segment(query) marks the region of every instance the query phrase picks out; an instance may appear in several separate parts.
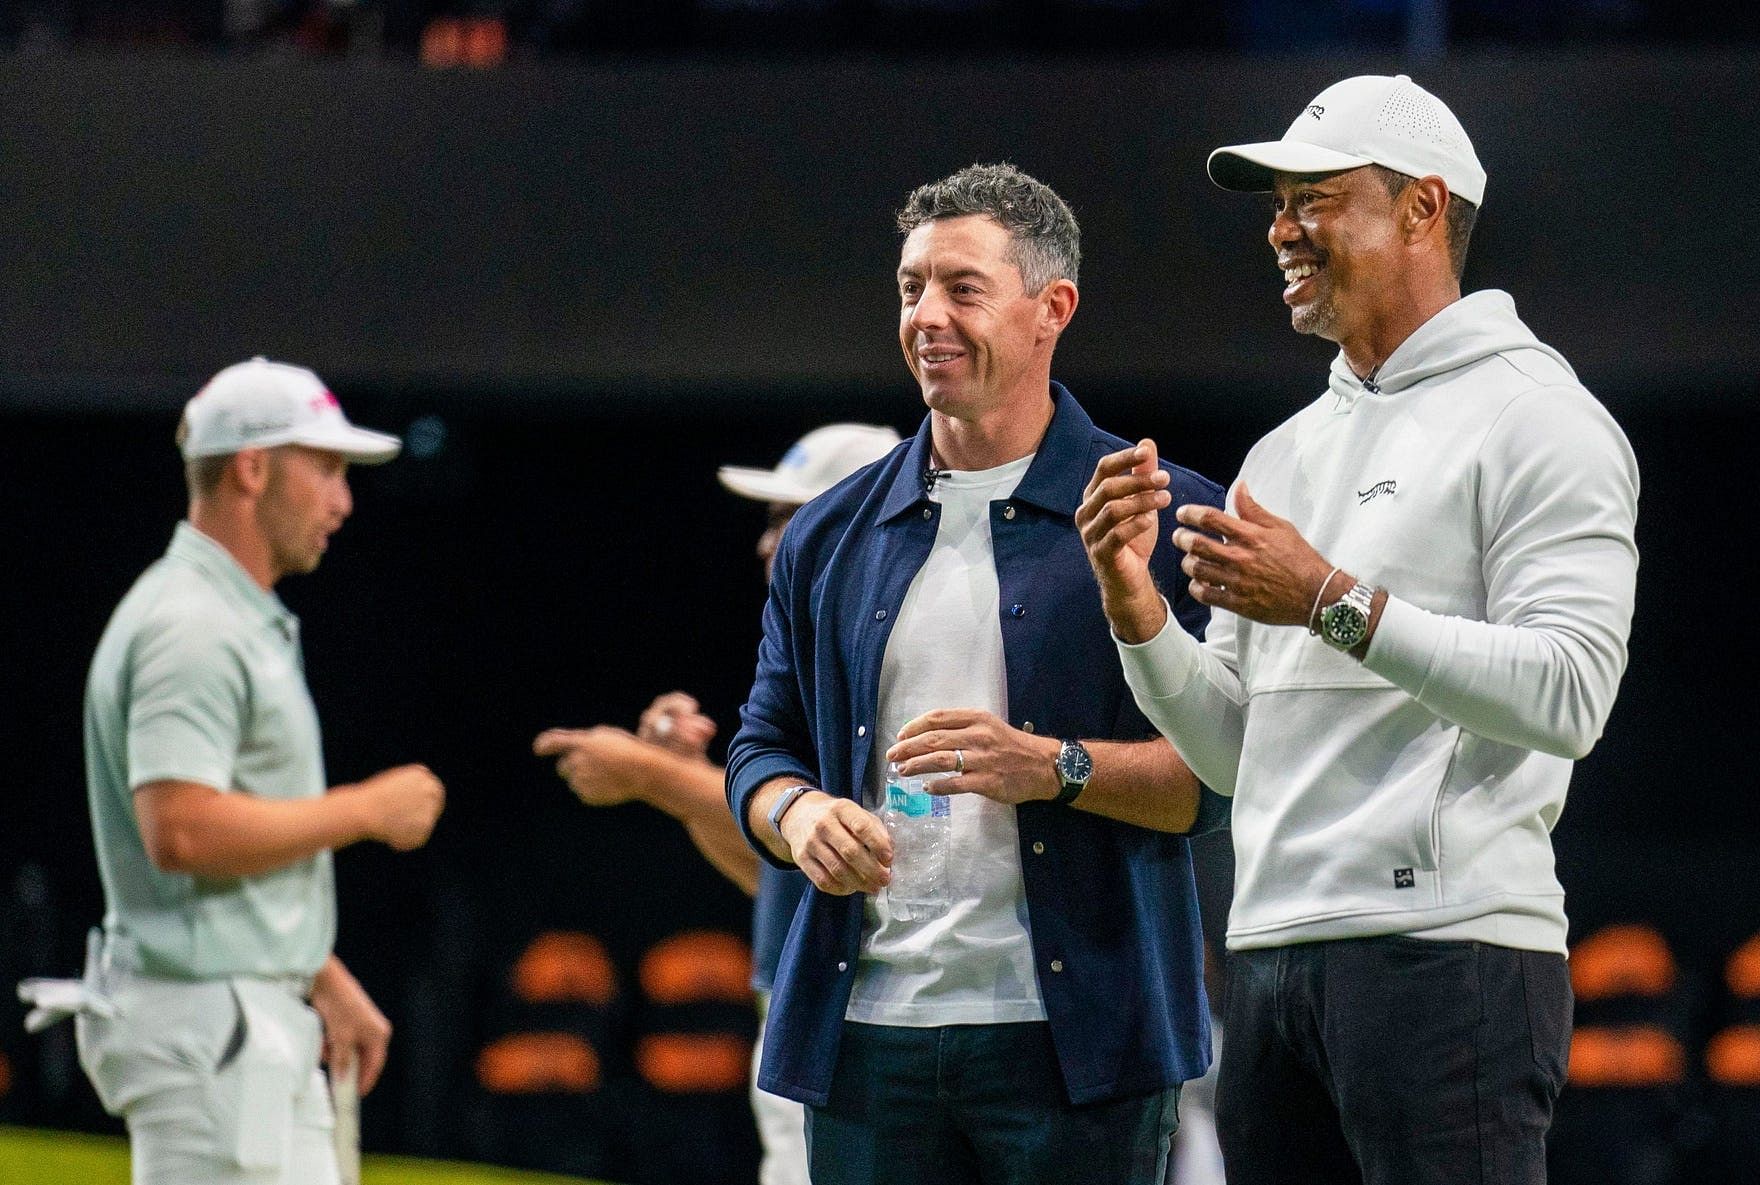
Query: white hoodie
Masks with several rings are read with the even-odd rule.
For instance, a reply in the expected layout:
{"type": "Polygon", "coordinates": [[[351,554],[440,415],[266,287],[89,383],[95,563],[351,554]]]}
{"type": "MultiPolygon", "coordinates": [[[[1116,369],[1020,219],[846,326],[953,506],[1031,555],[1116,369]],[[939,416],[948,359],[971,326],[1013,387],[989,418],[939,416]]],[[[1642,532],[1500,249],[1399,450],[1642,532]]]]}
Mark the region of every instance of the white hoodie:
{"type": "Polygon", "coordinates": [[[1637,464],[1622,432],[1558,353],[1536,340],[1503,291],[1471,294],[1436,314],[1396,349],[1370,385],[1357,380],[1341,356],[1331,365],[1330,392],[1259,441],[1240,472],[1257,502],[1290,521],[1329,562],[1390,594],[1364,662],[1335,651],[1301,627],[1271,627],[1219,610],[1201,647],[1172,622],[1152,641],[1119,647],[1136,701],[1214,791],[1231,795],[1237,874],[1227,942],[1231,950],[1394,933],[1565,952],[1566,920],[1549,837],[1563,807],[1573,763],[1599,739],[1624,669],[1636,571],[1637,464]]]}

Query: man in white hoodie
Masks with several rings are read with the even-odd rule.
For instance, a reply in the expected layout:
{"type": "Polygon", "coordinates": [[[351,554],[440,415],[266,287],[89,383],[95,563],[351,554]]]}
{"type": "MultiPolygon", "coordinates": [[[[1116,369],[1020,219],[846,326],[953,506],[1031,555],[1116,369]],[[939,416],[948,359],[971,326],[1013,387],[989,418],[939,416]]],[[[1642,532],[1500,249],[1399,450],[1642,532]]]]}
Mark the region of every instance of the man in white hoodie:
{"type": "Polygon", "coordinates": [[[1339,343],[1327,392],[1259,442],[1248,455],[1224,510],[1182,505],[1173,536],[1194,596],[1214,610],[1204,644],[1174,626],[1147,567],[1169,499],[1150,440],[1101,461],[1078,518],[1135,699],[1208,786],[1232,796],[1237,879],[1228,935],[1232,972],[1218,1120],[1231,1184],[1544,1182],[1544,1137],[1562,1080],[1571,1027],[1565,917],[1550,842],[1573,766],[1600,736],[1624,669],[1635,578],[1636,463],[1622,432],[1557,353],[1537,340],[1499,290],[1460,295],[1460,269],[1486,178],[1463,128],[1442,102],[1403,76],[1348,78],[1316,96],[1279,141],[1219,148],[1208,167],[1219,186],[1274,195],[1270,234],[1295,328],[1339,343]]]}

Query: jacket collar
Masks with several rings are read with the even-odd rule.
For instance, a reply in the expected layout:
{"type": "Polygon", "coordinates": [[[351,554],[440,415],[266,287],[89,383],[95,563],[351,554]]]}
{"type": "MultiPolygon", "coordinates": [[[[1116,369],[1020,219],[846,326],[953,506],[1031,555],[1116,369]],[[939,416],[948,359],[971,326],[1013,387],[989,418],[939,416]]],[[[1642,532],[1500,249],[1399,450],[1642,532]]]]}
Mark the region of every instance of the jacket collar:
{"type": "MultiPolygon", "coordinates": [[[[1094,424],[1063,384],[1052,381],[1053,416],[1033,460],[1011,499],[1029,504],[1073,519],[1091,473],[1090,461],[1094,424]]],[[[923,483],[931,456],[931,417],[926,416],[893,476],[880,508],[879,521],[887,522],[929,501],[923,483]]]]}

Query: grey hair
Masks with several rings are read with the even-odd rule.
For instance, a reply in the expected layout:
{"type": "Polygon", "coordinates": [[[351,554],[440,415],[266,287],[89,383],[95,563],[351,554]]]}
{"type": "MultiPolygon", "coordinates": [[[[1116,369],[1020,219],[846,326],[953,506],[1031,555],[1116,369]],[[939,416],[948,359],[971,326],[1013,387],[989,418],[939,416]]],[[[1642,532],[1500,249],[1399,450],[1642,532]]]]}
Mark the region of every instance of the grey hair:
{"type": "Polygon", "coordinates": [[[1080,230],[1071,208],[1048,186],[1008,163],[974,164],[913,191],[896,215],[898,229],[905,234],[930,221],[974,215],[990,218],[1010,233],[1009,261],[1018,268],[1027,292],[1037,294],[1057,278],[1077,282],[1080,260],[1080,230]]]}
{"type": "MultiPolygon", "coordinates": [[[[1478,206],[1451,191],[1445,217],[1445,233],[1451,268],[1457,280],[1462,276],[1471,236],[1476,221],[1478,206]]],[[[1384,166],[1371,165],[1374,174],[1382,183],[1390,197],[1397,197],[1416,178],[1384,166]]]]}

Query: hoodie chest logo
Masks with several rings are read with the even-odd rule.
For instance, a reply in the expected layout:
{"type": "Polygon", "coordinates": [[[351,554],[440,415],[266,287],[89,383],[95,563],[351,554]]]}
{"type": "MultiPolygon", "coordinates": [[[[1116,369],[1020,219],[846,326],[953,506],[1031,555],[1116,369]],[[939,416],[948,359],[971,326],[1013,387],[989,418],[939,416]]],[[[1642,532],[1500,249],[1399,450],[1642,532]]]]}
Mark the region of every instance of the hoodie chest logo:
{"type": "Polygon", "coordinates": [[[1397,491],[1397,480],[1387,479],[1376,483],[1366,490],[1357,492],[1360,505],[1364,505],[1384,495],[1393,496],[1397,491]]]}

